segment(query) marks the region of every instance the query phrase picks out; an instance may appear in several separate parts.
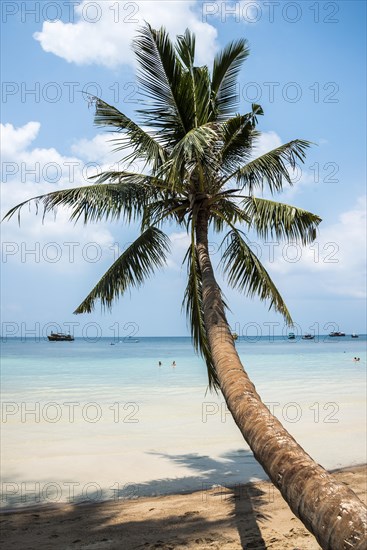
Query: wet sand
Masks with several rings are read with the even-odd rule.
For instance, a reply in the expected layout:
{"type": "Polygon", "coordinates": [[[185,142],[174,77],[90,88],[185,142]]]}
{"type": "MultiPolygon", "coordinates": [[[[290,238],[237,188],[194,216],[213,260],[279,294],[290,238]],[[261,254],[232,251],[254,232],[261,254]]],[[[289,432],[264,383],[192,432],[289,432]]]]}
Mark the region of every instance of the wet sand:
{"type": "MultiPolygon", "coordinates": [[[[219,486],[193,493],[131,500],[118,500],[101,503],[72,505],[68,504],[52,508],[35,508],[2,513],[0,519],[2,549],[31,550],[122,550],[145,549],[181,550],[191,548],[200,550],[209,549],[237,550],[241,548],[263,550],[315,550],[320,549],[314,538],[292,513],[278,491],[267,481],[245,484],[230,489],[219,486]]],[[[365,503],[367,495],[367,475],[366,466],[357,466],[336,471],[335,475],[339,481],[348,484],[365,503]]]]}

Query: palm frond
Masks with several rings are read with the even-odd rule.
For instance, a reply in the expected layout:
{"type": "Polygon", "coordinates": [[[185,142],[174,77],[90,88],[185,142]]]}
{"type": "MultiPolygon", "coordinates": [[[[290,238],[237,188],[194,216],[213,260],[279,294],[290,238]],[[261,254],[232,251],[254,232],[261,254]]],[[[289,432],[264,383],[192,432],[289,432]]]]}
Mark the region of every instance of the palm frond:
{"type": "Polygon", "coordinates": [[[138,74],[138,79],[143,95],[149,98],[147,106],[138,111],[143,122],[159,129],[160,138],[168,144],[184,136],[188,128],[184,115],[185,107],[185,91],[182,86],[182,66],[167,33],[163,27],[157,31],[147,24],[140,29],[138,37],[133,42],[133,48],[140,67],[138,74]]]}
{"type": "Polygon", "coordinates": [[[143,214],[145,205],[158,193],[154,186],[149,186],[143,183],[150,180],[149,176],[119,172],[111,172],[97,176],[102,182],[105,177],[120,182],[107,184],[99,183],[87,186],[62,190],[38,196],[23,202],[15,206],[5,215],[3,219],[9,219],[17,212],[19,222],[22,208],[26,205],[35,204],[37,213],[39,209],[39,204],[43,205],[43,218],[49,212],[56,211],[58,207],[67,207],[71,210],[70,221],[77,221],[81,219],[85,223],[103,220],[116,220],[121,217],[128,221],[135,219],[143,214]]]}
{"type": "Polygon", "coordinates": [[[135,240],[120,256],[102,277],[97,284],[74,312],[76,314],[93,312],[96,300],[100,298],[102,307],[107,308],[111,308],[113,301],[119,296],[123,295],[128,288],[135,287],[139,287],[148,277],[152,275],[155,269],[162,266],[165,262],[167,253],[169,250],[169,239],[163,232],[154,227],[150,227],[135,240]]]}
{"type": "Polygon", "coordinates": [[[112,127],[116,131],[123,131],[127,134],[122,137],[111,140],[115,145],[114,151],[120,151],[133,147],[133,152],[124,158],[125,161],[129,160],[132,162],[137,159],[143,159],[155,168],[159,166],[165,161],[167,154],[163,146],[131,119],[114,107],[103,101],[101,98],[93,98],[96,107],[94,123],[98,126],[112,127]]]}
{"type": "Polygon", "coordinates": [[[213,66],[212,77],[212,96],[214,104],[213,117],[217,118],[221,120],[227,116],[233,114],[234,108],[239,102],[239,90],[237,87],[237,79],[241,66],[249,54],[249,49],[247,40],[243,39],[239,39],[230,43],[215,57],[213,66]]]}
{"type": "Polygon", "coordinates": [[[203,312],[202,281],[198,259],[193,238],[185,257],[188,269],[188,281],[182,305],[186,312],[187,317],[189,321],[193,342],[195,350],[201,354],[205,361],[207,368],[209,389],[214,389],[216,392],[219,387],[219,383],[213,362],[206,331],[203,312]]]}
{"type": "Polygon", "coordinates": [[[307,244],[315,240],[316,236],[317,227],[322,220],[317,215],[299,208],[286,204],[255,197],[246,197],[243,201],[243,212],[251,221],[251,225],[261,237],[267,239],[268,235],[291,241],[300,242],[303,244],[307,244]]]}
{"type": "Polygon", "coordinates": [[[226,236],[223,241],[226,245],[221,260],[221,266],[223,267],[224,273],[228,275],[228,281],[231,286],[238,289],[251,297],[258,295],[261,300],[270,300],[269,309],[273,308],[281,313],[288,325],[292,325],[292,319],[284,301],[268,273],[260,261],[247,244],[242,236],[240,230],[232,229],[226,236]]]}
{"type": "Polygon", "coordinates": [[[192,70],[194,64],[196,39],[194,34],[187,28],[184,34],[177,36],[176,50],[180,58],[183,65],[190,71],[192,70]]]}
{"type": "Polygon", "coordinates": [[[160,200],[154,200],[144,208],[144,213],[141,224],[142,230],[149,226],[153,225],[159,227],[165,222],[174,222],[180,225],[186,225],[185,216],[189,210],[190,205],[189,201],[182,198],[167,197],[160,200]]]}
{"type": "Polygon", "coordinates": [[[209,72],[207,66],[199,67],[194,67],[195,47],[195,35],[187,29],[184,35],[177,36],[177,42],[176,49],[182,63],[186,70],[182,74],[182,87],[185,92],[184,117],[187,122],[187,130],[206,124],[208,120],[210,105],[211,84],[209,72]]]}
{"type": "Polygon", "coordinates": [[[208,123],[211,105],[210,98],[210,77],[208,69],[205,65],[204,67],[192,67],[190,71],[186,71],[182,77],[182,85],[185,90],[185,103],[184,107],[185,111],[185,118],[187,121],[187,131],[193,128],[204,125],[208,123]]]}
{"type": "Polygon", "coordinates": [[[305,156],[305,150],[312,144],[304,140],[293,140],[268,152],[240,167],[227,177],[225,181],[235,178],[238,184],[244,186],[251,194],[255,188],[264,189],[264,181],[268,186],[270,191],[273,193],[282,189],[284,180],[291,186],[292,182],[287,163],[293,170],[296,166],[297,161],[304,162],[305,156]]]}
{"type": "Polygon", "coordinates": [[[213,145],[217,138],[217,134],[211,126],[207,125],[191,129],[174,147],[167,162],[162,167],[162,173],[166,173],[165,181],[174,189],[196,168],[199,166],[209,165],[213,168],[216,164],[216,157],[213,149],[213,145]]]}
{"type": "Polygon", "coordinates": [[[226,225],[231,225],[238,223],[245,223],[249,228],[251,224],[251,220],[249,217],[237,204],[221,195],[219,195],[219,200],[215,203],[215,198],[213,199],[214,203],[211,207],[211,213],[210,222],[213,221],[213,227],[216,232],[222,232],[226,225]]]}
{"type": "Polygon", "coordinates": [[[229,119],[222,123],[223,141],[223,145],[219,152],[221,160],[221,168],[226,173],[232,173],[243,161],[250,160],[254,141],[261,135],[255,129],[257,122],[257,116],[264,114],[260,105],[252,104],[252,112],[244,115],[237,115],[229,119]]]}

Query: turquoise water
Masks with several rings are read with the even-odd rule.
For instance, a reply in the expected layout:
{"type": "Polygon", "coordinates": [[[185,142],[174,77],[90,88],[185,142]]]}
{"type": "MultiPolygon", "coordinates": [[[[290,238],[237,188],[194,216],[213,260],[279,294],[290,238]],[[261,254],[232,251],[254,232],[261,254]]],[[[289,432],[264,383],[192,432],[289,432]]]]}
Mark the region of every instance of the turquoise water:
{"type": "MultiPolygon", "coordinates": [[[[28,391],[46,392],[50,389],[68,393],[72,389],[97,387],[104,390],[120,384],[129,388],[136,386],[149,387],[156,385],[163,387],[172,387],[177,383],[181,386],[201,386],[205,389],[207,381],[204,362],[194,352],[190,338],[183,337],[171,338],[146,337],[130,343],[127,339],[118,341],[100,337],[95,343],[78,337],[72,342],[50,342],[43,340],[9,338],[2,343],[2,373],[3,397],[9,393],[22,395],[28,391]],[[165,377],[156,369],[159,359],[166,368],[175,360],[180,367],[178,375],[165,377]]],[[[332,338],[321,336],[318,341],[287,340],[283,337],[263,337],[255,341],[241,339],[236,342],[236,347],[251,377],[257,382],[295,379],[300,381],[314,377],[323,380],[331,376],[347,382],[349,378],[348,372],[342,366],[349,366],[354,356],[359,356],[363,365],[366,360],[366,334],[355,340],[350,337],[332,338]]]]}
{"type": "MultiPolygon", "coordinates": [[[[264,476],[227,412],[222,397],[208,394],[205,364],[194,352],[189,338],[138,338],[137,342],[126,339],[119,342],[103,338],[93,342],[78,338],[73,342],[57,342],[9,339],[2,346],[2,415],[1,420],[3,447],[2,467],[3,477],[2,505],[6,507],[71,500],[68,482],[75,485],[73,499],[111,498],[116,494],[115,488],[135,486],[135,496],[197,489],[206,484],[233,484],[264,476]],[[41,490],[51,483],[55,484],[56,497],[50,497],[51,491],[41,490]],[[87,487],[97,487],[96,492],[83,490],[87,487]]],[[[238,340],[236,346],[246,369],[263,399],[288,429],[316,460],[329,468],[365,462],[366,335],[357,339],[320,337],[317,341],[289,341],[282,337],[238,340]],[[355,356],[361,357],[359,362],[352,361],[355,356]]]]}

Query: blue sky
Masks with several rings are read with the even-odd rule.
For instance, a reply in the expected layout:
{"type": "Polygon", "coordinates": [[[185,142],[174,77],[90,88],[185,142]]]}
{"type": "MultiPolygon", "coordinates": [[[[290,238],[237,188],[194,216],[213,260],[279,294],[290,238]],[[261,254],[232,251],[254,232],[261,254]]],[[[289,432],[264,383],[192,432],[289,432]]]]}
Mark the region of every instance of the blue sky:
{"type": "MultiPolygon", "coordinates": [[[[365,147],[365,2],[201,2],[193,1],[170,2],[87,2],[2,2],[2,213],[20,201],[45,192],[85,184],[85,176],[93,172],[93,162],[105,168],[121,159],[109,153],[108,135],[93,126],[93,111],[85,100],[82,90],[100,94],[131,117],[138,106],[134,60],[129,45],[138,27],[145,19],[154,26],[165,25],[173,37],[188,27],[197,34],[198,62],[211,64],[215,53],[233,38],[247,37],[252,51],[242,70],[239,86],[239,112],[247,112],[252,101],[261,104],[265,112],[258,127],[264,132],[258,151],[266,151],[294,138],[305,138],[317,144],[310,151],[293,188],[288,189],[277,199],[313,211],[323,218],[316,244],[301,250],[285,243],[264,244],[254,237],[264,263],[281,291],[300,330],[324,333],[338,327],[346,331],[366,332],[365,305],[365,147]]],[[[75,322],[75,334],[111,336],[118,329],[120,335],[187,335],[187,323],[181,308],[186,273],[181,264],[188,238],[176,226],[166,227],[172,241],[173,252],[166,269],[118,301],[110,314],[101,314],[98,305],[93,315],[73,316],[72,312],[112,262],[118,245],[121,249],[137,235],[137,228],[111,224],[84,226],[69,224],[67,213],[59,211],[55,222],[51,215],[42,226],[42,218],[24,210],[20,229],[15,219],[2,225],[2,333],[20,335],[35,329],[37,334],[50,329],[49,323],[58,323],[62,329],[75,322]]],[[[268,334],[270,321],[276,333],[282,334],[283,320],[256,299],[250,301],[222,284],[231,309],[229,320],[233,328],[245,335],[268,334]]],[[[216,238],[212,238],[213,260],[216,265],[216,238]]]]}

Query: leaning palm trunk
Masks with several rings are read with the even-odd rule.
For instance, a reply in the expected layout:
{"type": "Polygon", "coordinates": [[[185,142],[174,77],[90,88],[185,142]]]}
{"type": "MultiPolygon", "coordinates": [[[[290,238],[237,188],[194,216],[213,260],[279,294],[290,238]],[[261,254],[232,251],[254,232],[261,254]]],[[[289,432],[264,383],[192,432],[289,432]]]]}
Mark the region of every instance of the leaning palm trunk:
{"type": "Polygon", "coordinates": [[[324,550],[367,549],[366,526],[366,507],[352,491],[339,483],[323,468],[310,457],[265,406],[245,371],[236,350],[226,317],[220,290],[215,278],[208,250],[208,212],[204,209],[199,212],[196,229],[196,242],[199,266],[201,271],[204,318],[210,348],[220,387],[228,407],[239,429],[252,450],[256,459],[262,466],[275,486],[279,489],[282,495],[294,513],[314,535],[324,550]]]}

